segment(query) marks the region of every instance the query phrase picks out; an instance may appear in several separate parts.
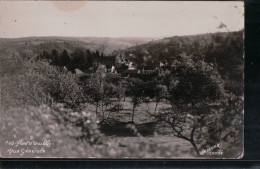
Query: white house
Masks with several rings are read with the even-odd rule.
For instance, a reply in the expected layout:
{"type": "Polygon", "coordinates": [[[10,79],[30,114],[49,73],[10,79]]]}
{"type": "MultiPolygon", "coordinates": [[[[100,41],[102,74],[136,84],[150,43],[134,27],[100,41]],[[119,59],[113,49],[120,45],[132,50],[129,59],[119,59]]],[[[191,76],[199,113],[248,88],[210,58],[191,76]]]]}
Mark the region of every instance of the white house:
{"type": "Polygon", "coordinates": [[[133,66],[133,62],[130,62],[128,65],[128,70],[134,70],[137,69],[133,66]]]}
{"type": "Polygon", "coordinates": [[[111,71],[111,73],[117,73],[117,72],[114,66],[112,66],[111,71]]]}
{"type": "Polygon", "coordinates": [[[85,74],[85,73],[78,69],[75,69],[75,71],[77,75],[81,75],[85,74]]]}

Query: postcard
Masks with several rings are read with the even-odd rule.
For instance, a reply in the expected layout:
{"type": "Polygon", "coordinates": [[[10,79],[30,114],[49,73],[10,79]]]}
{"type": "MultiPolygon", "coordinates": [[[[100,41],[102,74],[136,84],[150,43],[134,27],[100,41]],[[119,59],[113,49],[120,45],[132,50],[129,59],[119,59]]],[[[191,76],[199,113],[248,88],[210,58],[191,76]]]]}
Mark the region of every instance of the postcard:
{"type": "Polygon", "coordinates": [[[244,134],[243,130],[244,96],[243,84],[244,76],[244,2],[239,1],[113,1],[0,1],[0,154],[1,158],[123,158],[220,159],[234,159],[243,157],[244,134]]]}

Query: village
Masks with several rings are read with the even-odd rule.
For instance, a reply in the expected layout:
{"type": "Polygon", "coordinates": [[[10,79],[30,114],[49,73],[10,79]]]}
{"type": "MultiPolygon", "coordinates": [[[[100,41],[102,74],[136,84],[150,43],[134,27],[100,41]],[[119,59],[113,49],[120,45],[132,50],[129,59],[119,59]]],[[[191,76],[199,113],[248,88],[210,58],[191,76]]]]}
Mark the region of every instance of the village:
{"type": "MultiPolygon", "coordinates": [[[[171,72],[168,69],[168,65],[167,61],[161,62],[163,61],[159,61],[159,63],[154,63],[154,68],[151,68],[151,66],[147,66],[146,62],[152,59],[151,54],[150,56],[147,52],[147,55],[142,57],[143,61],[142,65],[138,65],[134,60],[137,56],[133,54],[120,53],[115,56],[104,56],[98,57],[93,59],[93,66],[88,68],[89,69],[83,69],[75,68],[75,71],[73,71],[76,75],[81,77],[85,75],[94,73],[99,72],[103,74],[104,77],[106,73],[107,74],[115,74],[120,75],[125,78],[134,77],[140,78],[142,76],[156,76],[171,72]]],[[[68,70],[65,65],[62,69],[68,70]]]]}

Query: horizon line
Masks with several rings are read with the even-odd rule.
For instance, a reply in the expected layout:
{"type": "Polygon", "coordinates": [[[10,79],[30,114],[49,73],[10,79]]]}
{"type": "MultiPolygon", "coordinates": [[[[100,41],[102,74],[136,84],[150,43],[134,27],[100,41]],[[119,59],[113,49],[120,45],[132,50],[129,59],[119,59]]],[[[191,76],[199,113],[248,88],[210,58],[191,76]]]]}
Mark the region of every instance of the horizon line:
{"type": "Polygon", "coordinates": [[[59,36],[51,35],[43,36],[39,36],[33,35],[35,36],[30,36],[12,37],[0,37],[0,39],[14,39],[31,38],[116,38],[114,39],[119,38],[151,38],[149,39],[155,38],[160,39],[172,37],[181,36],[193,36],[206,34],[223,33],[228,33],[244,31],[244,29],[240,29],[242,30],[230,31],[226,31],[208,32],[204,33],[190,34],[178,35],[160,36],[72,36],[74,35],[68,36],[59,36]]]}

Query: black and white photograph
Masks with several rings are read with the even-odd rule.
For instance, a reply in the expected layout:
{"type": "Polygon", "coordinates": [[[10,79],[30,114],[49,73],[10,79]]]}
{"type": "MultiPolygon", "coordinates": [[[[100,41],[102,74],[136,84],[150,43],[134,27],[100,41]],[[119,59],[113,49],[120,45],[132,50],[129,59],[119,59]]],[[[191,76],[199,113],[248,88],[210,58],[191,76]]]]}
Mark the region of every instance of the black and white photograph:
{"type": "Polygon", "coordinates": [[[238,1],[0,1],[0,158],[68,158],[127,159],[131,158],[190,159],[242,159],[244,152],[244,1],[238,1]]]}

